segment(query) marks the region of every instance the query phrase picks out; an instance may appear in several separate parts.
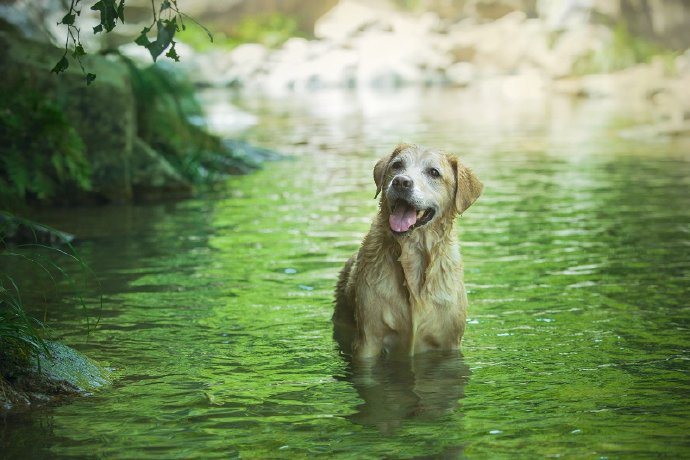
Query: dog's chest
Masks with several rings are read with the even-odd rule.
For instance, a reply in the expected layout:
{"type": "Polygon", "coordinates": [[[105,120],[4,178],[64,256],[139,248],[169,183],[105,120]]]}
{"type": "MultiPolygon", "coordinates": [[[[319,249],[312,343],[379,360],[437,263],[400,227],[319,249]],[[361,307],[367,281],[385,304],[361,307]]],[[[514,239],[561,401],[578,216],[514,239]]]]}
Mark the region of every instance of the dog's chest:
{"type": "Polygon", "coordinates": [[[462,301],[463,295],[462,270],[458,251],[442,251],[430,252],[414,247],[402,252],[398,262],[402,270],[407,296],[407,307],[406,324],[400,324],[398,330],[403,329],[407,331],[409,336],[409,345],[415,353],[436,348],[451,348],[457,344],[462,327],[463,309],[462,301]]]}

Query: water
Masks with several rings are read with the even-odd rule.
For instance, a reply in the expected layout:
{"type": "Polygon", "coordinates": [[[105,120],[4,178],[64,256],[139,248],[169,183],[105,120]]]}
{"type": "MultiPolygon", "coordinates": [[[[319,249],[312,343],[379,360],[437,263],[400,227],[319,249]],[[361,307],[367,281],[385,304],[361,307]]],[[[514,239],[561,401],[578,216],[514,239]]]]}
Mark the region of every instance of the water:
{"type": "Polygon", "coordinates": [[[38,217],[80,237],[79,251],[100,279],[101,287],[85,292],[89,301],[103,294],[99,326],[86,336],[84,311],[68,302],[50,304],[48,319],[58,337],[115,370],[113,387],[70,404],[10,414],[0,424],[0,456],[10,458],[232,458],[408,458],[422,456],[496,458],[563,456],[579,458],[684,457],[690,450],[690,143],[686,140],[620,138],[619,129],[645,119],[645,113],[601,101],[507,100],[489,92],[409,91],[394,93],[326,93],[280,100],[238,99],[237,104],[258,114],[260,123],[245,134],[248,139],[293,155],[292,159],[270,165],[255,175],[232,178],[223,190],[193,200],[159,204],[46,211],[38,217]],[[461,217],[460,230],[470,302],[469,321],[461,356],[430,355],[406,363],[390,363],[366,373],[352,367],[339,354],[331,336],[332,293],[338,270],[358,245],[375,211],[372,163],[400,141],[424,143],[458,152],[485,183],[485,194],[461,217]]]}

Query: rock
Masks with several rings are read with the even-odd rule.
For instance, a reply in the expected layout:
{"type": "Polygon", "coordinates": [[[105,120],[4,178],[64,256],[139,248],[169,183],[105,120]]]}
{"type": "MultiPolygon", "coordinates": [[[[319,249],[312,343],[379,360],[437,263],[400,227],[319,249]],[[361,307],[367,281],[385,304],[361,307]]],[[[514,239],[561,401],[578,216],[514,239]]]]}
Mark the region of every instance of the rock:
{"type": "Polygon", "coordinates": [[[489,20],[496,20],[516,11],[521,11],[526,7],[521,0],[477,0],[471,3],[474,15],[482,19],[489,20]]]}
{"type": "Polygon", "coordinates": [[[319,39],[339,42],[348,38],[363,30],[367,27],[381,22],[381,18],[390,17],[391,9],[379,6],[377,7],[349,1],[341,1],[337,5],[316,21],[314,28],[314,35],[319,39]]]}
{"type": "Polygon", "coordinates": [[[8,213],[0,212],[0,246],[28,244],[38,244],[54,246],[71,243],[74,239],[74,235],[54,229],[39,223],[25,219],[19,218],[8,213]]]}
{"type": "Polygon", "coordinates": [[[449,81],[452,85],[464,87],[470,85],[475,80],[477,71],[475,65],[468,62],[458,62],[453,64],[446,69],[446,75],[449,81]]]}
{"type": "Polygon", "coordinates": [[[111,373],[84,355],[69,347],[58,342],[46,341],[47,352],[42,352],[34,359],[26,361],[10,356],[3,355],[0,361],[0,407],[6,410],[10,410],[15,406],[24,406],[54,402],[79,395],[86,396],[90,395],[111,383],[112,379],[111,373]]]}
{"type": "Polygon", "coordinates": [[[577,67],[580,62],[594,55],[601,54],[602,49],[611,39],[612,34],[610,29],[605,26],[590,24],[560,32],[550,53],[550,59],[545,62],[545,67],[550,75],[555,78],[567,77],[579,71],[577,67]]]}
{"type": "Polygon", "coordinates": [[[280,154],[272,150],[254,146],[243,141],[231,139],[227,139],[222,142],[228,149],[233,152],[233,157],[238,160],[241,160],[241,163],[257,168],[266,161],[277,161],[285,158],[280,154]]]}
{"type": "Polygon", "coordinates": [[[84,82],[84,75],[74,63],[64,74],[57,76],[49,71],[61,57],[61,51],[49,45],[22,39],[7,31],[0,31],[0,46],[4,51],[0,56],[0,64],[4,68],[3,78],[0,84],[0,91],[15,91],[20,86],[55,99],[86,145],[86,152],[92,166],[92,177],[93,191],[112,201],[119,202],[130,200],[132,195],[129,165],[135,122],[134,100],[127,69],[113,61],[97,56],[89,56],[84,59],[85,68],[98,75],[97,81],[87,88],[84,82]]]}
{"type": "Polygon", "coordinates": [[[137,137],[134,139],[131,167],[133,172],[131,180],[135,196],[140,200],[153,200],[189,197],[193,191],[192,184],[181,176],[166,159],[153,149],[144,141],[137,137]]]}
{"type": "Polygon", "coordinates": [[[109,371],[101,367],[88,357],[72,348],[58,342],[49,341],[45,343],[48,348],[49,354],[43,353],[39,355],[38,363],[31,369],[35,372],[42,374],[51,381],[60,382],[66,382],[82,394],[91,394],[111,382],[111,375],[109,371]]]}

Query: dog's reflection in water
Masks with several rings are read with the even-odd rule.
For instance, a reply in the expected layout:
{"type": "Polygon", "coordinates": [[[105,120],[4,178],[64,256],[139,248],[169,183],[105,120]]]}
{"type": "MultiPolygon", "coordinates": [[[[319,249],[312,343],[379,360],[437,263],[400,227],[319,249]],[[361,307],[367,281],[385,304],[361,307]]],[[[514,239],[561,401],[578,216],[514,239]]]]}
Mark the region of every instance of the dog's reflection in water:
{"type": "Polygon", "coordinates": [[[382,433],[391,434],[407,419],[437,419],[456,410],[459,406],[459,401],[464,395],[464,387],[469,380],[470,372],[459,351],[432,351],[408,358],[382,359],[375,361],[349,361],[348,372],[345,378],[352,383],[363,401],[357,408],[357,412],[349,416],[350,420],[359,424],[376,426],[382,433]]]}

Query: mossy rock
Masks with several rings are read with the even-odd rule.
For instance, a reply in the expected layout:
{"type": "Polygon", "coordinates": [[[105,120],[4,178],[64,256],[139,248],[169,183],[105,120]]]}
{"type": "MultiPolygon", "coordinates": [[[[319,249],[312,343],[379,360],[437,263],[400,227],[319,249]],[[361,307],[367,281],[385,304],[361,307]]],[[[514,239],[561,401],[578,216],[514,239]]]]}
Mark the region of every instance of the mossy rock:
{"type": "Polygon", "coordinates": [[[0,357],[0,409],[11,409],[12,407],[59,402],[69,397],[90,395],[112,382],[112,376],[110,371],[100,366],[92,360],[74,349],[58,342],[46,341],[47,352],[43,352],[28,362],[24,359],[4,355],[0,357]]]}
{"type": "Polygon", "coordinates": [[[83,59],[85,67],[98,75],[97,81],[87,87],[81,70],[75,63],[60,76],[49,72],[61,55],[61,50],[50,45],[25,39],[12,32],[0,29],[0,65],[3,69],[3,77],[0,83],[0,93],[23,91],[42,94],[56,104],[79,134],[86,147],[86,153],[91,166],[93,191],[111,201],[128,201],[132,196],[129,165],[136,125],[135,104],[127,67],[101,56],[88,56],[83,59]]]}

